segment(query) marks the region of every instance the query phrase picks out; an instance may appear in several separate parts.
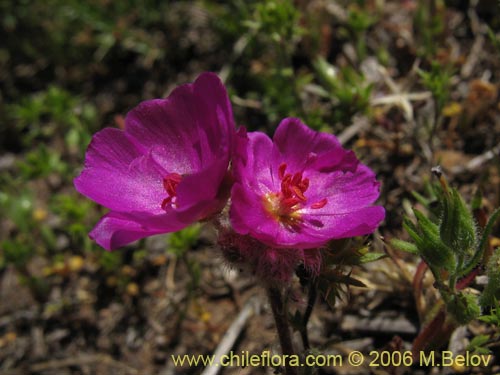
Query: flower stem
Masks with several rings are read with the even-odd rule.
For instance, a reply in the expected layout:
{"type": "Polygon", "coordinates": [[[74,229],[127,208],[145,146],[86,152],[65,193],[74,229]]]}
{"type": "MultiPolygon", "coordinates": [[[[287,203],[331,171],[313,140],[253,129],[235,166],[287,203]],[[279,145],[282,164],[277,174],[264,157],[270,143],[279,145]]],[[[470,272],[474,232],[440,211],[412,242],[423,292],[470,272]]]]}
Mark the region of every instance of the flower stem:
{"type": "Polygon", "coordinates": [[[315,303],[316,303],[317,293],[316,285],[311,282],[309,286],[309,292],[307,306],[303,316],[301,331],[301,336],[303,343],[305,351],[306,350],[310,349],[310,345],[308,335],[307,329],[307,325],[312,313],[315,303]]]}
{"type": "MultiPolygon", "coordinates": [[[[267,289],[268,296],[271,306],[278,334],[283,355],[291,356],[296,355],[291,338],[290,330],[282,294],[278,288],[274,286],[268,286],[267,289]]],[[[285,363],[285,375],[297,375],[296,370],[290,366],[288,360],[285,363]]]]}

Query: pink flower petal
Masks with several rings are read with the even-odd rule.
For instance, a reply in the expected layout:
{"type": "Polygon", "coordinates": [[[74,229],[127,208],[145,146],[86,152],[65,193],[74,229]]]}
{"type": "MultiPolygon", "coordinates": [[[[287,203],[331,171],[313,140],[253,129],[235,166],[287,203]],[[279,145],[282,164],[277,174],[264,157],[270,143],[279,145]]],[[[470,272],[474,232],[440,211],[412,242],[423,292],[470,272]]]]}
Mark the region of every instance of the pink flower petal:
{"type": "Polygon", "coordinates": [[[149,217],[146,215],[130,215],[111,212],[103,217],[89,234],[90,238],[94,239],[98,244],[108,250],[113,250],[140,239],[153,235],[164,233],[168,231],[173,232],[181,229],[186,226],[186,223],[176,221],[174,217],[167,217],[167,214],[160,217],[149,217]]]}
{"type": "Polygon", "coordinates": [[[379,185],[373,172],[358,161],[353,152],[343,149],[337,139],[332,135],[313,131],[295,118],[289,118],[282,121],[277,129],[272,142],[267,136],[261,133],[249,133],[244,139],[240,137],[233,166],[236,180],[231,193],[232,204],[230,212],[231,222],[235,231],[242,235],[249,235],[272,247],[309,249],[322,246],[330,240],[368,234],[374,231],[384,217],[386,211],[381,207],[372,205],[379,195],[379,185]]]}
{"type": "Polygon", "coordinates": [[[204,73],[193,83],[180,86],[166,99],[154,99],[142,103],[128,113],[125,122],[125,131],[114,129],[105,129],[95,135],[87,151],[84,171],[75,179],[75,186],[78,191],[111,210],[90,234],[105,248],[114,248],[149,235],[176,231],[196,221],[204,219],[222,209],[229,195],[227,180],[229,161],[233,152],[235,131],[231,106],[225,89],[219,78],[214,73],[204,73]]]}
{"type": "Polygon", "coordinates": [[[132,211],[146,211],[159,214],[161,210],[160,204],[162,197],[165,193],[161,183],[163,177],[162,168],[146,155],[142,155],[121,130],[108,128],[95,134],[86,154],[85,168],[74,182],[77,191],[109,209],[121,212],[132,211]]]}

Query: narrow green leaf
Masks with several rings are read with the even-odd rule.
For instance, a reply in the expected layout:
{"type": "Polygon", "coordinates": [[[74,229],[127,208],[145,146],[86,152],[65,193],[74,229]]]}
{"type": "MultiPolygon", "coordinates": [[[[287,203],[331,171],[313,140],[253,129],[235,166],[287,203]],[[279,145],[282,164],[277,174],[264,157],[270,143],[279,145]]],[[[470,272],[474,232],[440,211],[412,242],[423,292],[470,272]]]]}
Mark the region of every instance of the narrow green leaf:
{"type": "Polygon", "coordinates": [[[419,211],[414,208],[414,212],[417,218],[419,227],[420,227],[422,234],[421,239],[417,246],[424,260],[431,266],[444,268],[451,272],[455,271],[456,265],[456,259],[451,249],[443,243],[439,235],[439,227],[419,211]]]}
{"type": "Polygon", "coordinates": [[[359,259],[360,264],[363,264],[373,262],[386,257],[388,256],[384,253],[369,252],[361,256],[359,259]]]}
{"type": "Polygon", "coordinates": [[[487,265],[486,273],[488,277],[488,282],[484,289],[482,294],[480,298],[480,305],[484,308],[494,305],[496,300],[500,299],[500,249],[497,248],[490,258],[487,265]]]}
{"type": "Polygon", "coordinates": [[[421,242],[421,238],[415,225],[408,218],[404,218],[403,222],[403,226],[406,231],[410,236],[416,243],[417,247],[418,247],[421,242]]]}
{"type": "Polygon", "coordinates": [[[480,316],[481,311],[479,305],[477,301],[476,296],[468,293],[460,292],[461,293],[454,294],[449,301],[446,306],[447,310],[459,324],[468,324],[471,320],[476,319],[480,316]]]}
{"type": "Polygon", "coordinates": [[[460,276],[466,275],[472,271],[479,263],[483,257],[484,252],[486,249],[488,243],[488,239],[491,232],[495,223],[500,215],[500,208],[497,208],[490,217],[485,227],[477,250],[473,256],[460,273],[460,276]]]}
{"type": "Polygon", "coordinates": [[[482,206],[482,197],[483,199],[482,193],[480,189],[477,189],[475,193],[471,202],[471,209],[474,210],[480,209],[482,206]]]}
{"type": "Polygon", "coordinates": [[[339,280],[339,282],[344,283],[344,284],[353,286],[365,288],[367,287],[363,282],[348,275],[342,275],[339,280]]]}
{"type": "Polygon", "coordinates": [[[425,207],[429,207],[429,205],[431,201],[432,200],[428,199],[422,195],[415,191],[412,191],[411,193],[416,200],[425,207]]]}
{"type": "Polygon", "coordinates": [[[397,239],[392,239],[390,243],[391,243],[391,245],[399,250],[414,254],[419,254],[418,248],[415,244],[405,241],[397,239]]]}
{"type": "Polygon", "coordinates": [[[425,216],[423,213],[416,209],[413,209],[414,213],[417,218],[419,226],[424,234],[426,234],[434,236],[438,235],[439,231],[439,230],[438,226],[425,216]]]}
{"type": "Polygon", "coordinates": [[[476,335],[470,342],[469,347],[475,347],[482,346],[488,342],[490,337],[487,335],[476,335]]]}
{"type": "Polygon", "coordinates": [[[500,215],[500,208],[497,208],[490,217],[484,229],[481,240],[479,246],[479,250],[482,254],[486,248],[488,242],[488,238],[492,230],[495,223],[500,215]]]}

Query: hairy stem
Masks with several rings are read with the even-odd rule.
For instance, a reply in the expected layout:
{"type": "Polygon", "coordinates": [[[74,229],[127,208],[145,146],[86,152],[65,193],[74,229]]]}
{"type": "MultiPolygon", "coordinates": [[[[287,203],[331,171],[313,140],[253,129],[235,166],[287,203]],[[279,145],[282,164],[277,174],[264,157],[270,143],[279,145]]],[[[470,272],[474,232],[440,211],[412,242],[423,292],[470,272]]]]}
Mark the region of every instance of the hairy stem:
{"type": "MultiPolygon", "coordinates": [[[[271,306],[278,334],[283,355],[291,356],[296,354],[292,343],[289,325],[282,294],[278,288],[274,286],[268,286],[267,289],[268,296],[271,306]]],[[[297,375],[295,368],[291,367],[287,361],[285,363],[285,375],[297,375]]]]}
{"type": "Polygon", "coordinates": [[[310,349],[310,345],[308,335],[307,329],[307,325],[312,313],[315,303],[316,303],[317,293],[316,285],[313,283],[309,283],[309,290],[307,306],[303,316],[301,331],[301,336],[305,351],[306,350],[310,349]]]}

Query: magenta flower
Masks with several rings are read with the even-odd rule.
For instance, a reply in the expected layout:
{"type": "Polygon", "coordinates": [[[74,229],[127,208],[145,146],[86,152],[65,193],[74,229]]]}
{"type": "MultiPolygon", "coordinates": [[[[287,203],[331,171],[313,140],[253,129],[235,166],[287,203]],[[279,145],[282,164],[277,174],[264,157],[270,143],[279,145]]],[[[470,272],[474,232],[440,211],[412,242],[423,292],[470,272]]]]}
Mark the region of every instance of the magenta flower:
{"type": "Polygon", "coordinates": [[[373,172],[366,166],[360,163],[353,152],[343,149],[336,137],[330,134],[316,132],[310,129],[299,120],[294,118],[287,118],[282,121],[276,130],[273,141],[263,133],[239,134],[233,166],[236,180],[231,192],[232,205],[230,212],[231,223],[236,232],[243,235],[249,235],[272,247],[285,248],[313,248],[321,246],[330,240],[357,236],[372,233],[384,218],[385,214],[383,207],[372,205],[379,195],[379,185],[373,172]]]}
{"type": "Polygon", "coordinates": [[[151,235],[177,231],[196,221],[203,219],[222,209],[228,197],[227,173],[234,136],[234,126],[232,110],[225,88],[217,76],[211,73],[204,73],[193,83],[177,87],[168,98],[145,101],[129,112],[125,121],[125,130],[107,128],[95,134],[87,151],[84,169],[74,182],[76,188],[79,192],[111,210],[97,224],[89,235],[100,245],[110,250],[151,235]]]}

